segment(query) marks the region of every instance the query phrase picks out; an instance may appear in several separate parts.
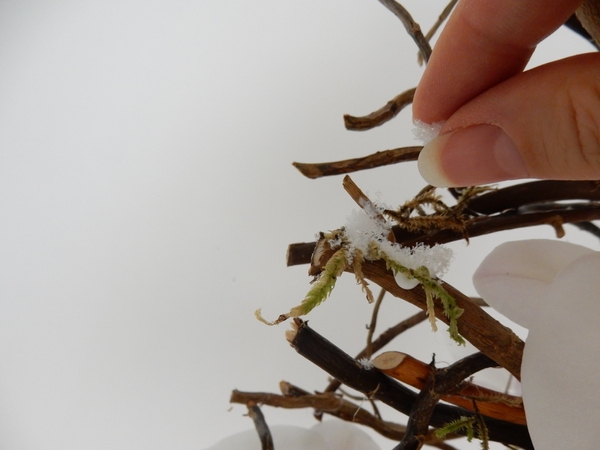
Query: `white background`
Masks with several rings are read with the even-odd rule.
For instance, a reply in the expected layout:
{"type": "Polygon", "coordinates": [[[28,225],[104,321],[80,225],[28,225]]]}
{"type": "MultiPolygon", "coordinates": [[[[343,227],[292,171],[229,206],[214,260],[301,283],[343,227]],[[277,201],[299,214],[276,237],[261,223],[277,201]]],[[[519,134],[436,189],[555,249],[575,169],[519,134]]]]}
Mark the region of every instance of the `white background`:
{"type": "MultiPolygon", "coordinates": [[[[204,449],[227,435],[252,426],[242,406],[229,407],[231,389],[277,391],[281,379],[318,391],[326,385],[328,376],[295,353],[284,339],[285,324],[272,329],[254,320],[253,311],[260,307],[269,319],[298,304],[309,287],[306,267],[285,268],[287,244],[312,240],[316,232],[340,227],[354,206],[337,178],[306,180],[291,165],[291,161],[316,162],[363,156],[376,151],[413,144],[409,109],[384,127],[362,133],[345,131],[341,114],[363,115],[376,109],[398,93],[416,85],[422,70],[416,64],[416,48],[395,17],[375,0],[237,1],[119,1],[0,2],[0,448],[9,450],[94,449],[204,449]]],[[[311,326],[353,355],[363,346],[371,309],[350,276],[343,277],[332,298],[310,316],[311,326]]],[[[424,187],[413,163],[353,175],[354,179],[373,199],[399,205],[424,187]]],[[[500,240],[554,235],[546,228],[472,240],[472,245],[454,244],[457,254],[447,280],[473,295],[469,277],[482,257],[500,240]]],[[[452,354],[442,331],[434,336],[425,325],[397,340],[392,348],[426,359],[452,354]]],[[[592,49],[573,34],[564,30],[541,46],[537,62],[592,49]]],[[[269,424],[314,424],[310,411],[279,411],[264,407],[269,424]]],[[[414,307],[389,298],[382,310],[381,330],[415,312],[414,307]]],[[[445,2],[403,2],[427,30],[445,2]]],[[[386,411],[386,419],[401,421],[405,418],[386,411]]],[[[576,242],[580,237],[573,231],[568,238],[576,242]]],[[[380,439],[385,449],[394,443],[380,439]]]]}

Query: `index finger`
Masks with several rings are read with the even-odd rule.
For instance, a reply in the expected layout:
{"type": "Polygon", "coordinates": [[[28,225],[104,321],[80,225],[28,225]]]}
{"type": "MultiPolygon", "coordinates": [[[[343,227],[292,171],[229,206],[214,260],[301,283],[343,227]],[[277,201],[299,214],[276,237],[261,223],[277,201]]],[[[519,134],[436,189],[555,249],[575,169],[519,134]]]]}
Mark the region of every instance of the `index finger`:
{"type": "Polygon", "coordinates": [[[460,0],[435,46],[427,67],[416,91],[413,104],[413,117],[428,124],[445,120],[464,104],[489,88],[523,71],[537,44],[563,24],[578,7],[583,0],[491,0],[460,0]]]}

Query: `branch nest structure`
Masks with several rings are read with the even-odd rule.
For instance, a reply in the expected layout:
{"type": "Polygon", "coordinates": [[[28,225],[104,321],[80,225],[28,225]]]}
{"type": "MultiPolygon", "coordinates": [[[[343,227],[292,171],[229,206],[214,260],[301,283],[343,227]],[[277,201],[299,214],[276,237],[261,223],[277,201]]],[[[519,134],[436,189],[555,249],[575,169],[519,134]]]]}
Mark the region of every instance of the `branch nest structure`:
{"type": "MultiPolygon", "coordinates": [[[[317,418],[327,414],[368,426],[385,436],[400,442],[395,449],[417,449],[424,445],[453,450],[448,441],[460,435],[479,438],[484,449],[491,440],[518,448],[533,449],[521,398],[483,388],[467,380],[475,373],[487,367],[501,367],[519,381],[524,343],[515,333],[488,314],[482,299],[473,299],[442,280],[443,270],[419,259],[417,253],[430,250],[457,240],[469,241],[483,235],[532,226],[551,226],[559,239],[565,235],[564,226],[569,223],[600,238],[600,228],[592,222],[600,219],[600,181],[532,181],[506,187],[474,186],[442,191],[427,185],[411,199],[395,209],[381,207],[371,201],[347,174],[416,160],[422,147],[408,146],[374,153],[364,157],[324,163],[294,163],[295,168],[310,179],[344,174],[343,187],[359,206],[364,220],[361,226],[346,226],[319,234],[318,241],[290,244],[287,256],[287,266],[308,264],[312,286],[301,303],[271,321],[264,320],[259,309],[255,315],[263,322],[273,325],[292,319],[292,329],[285,333],[289,343],[301,355],[333,377],[325,390],[312,393],[286,382],[280,383],[281,394],[233,391],[231,402],[246,404],[260,418],[255,405],[267,405],[285,408],[312,408],[317,418]],[[374,302],[373,284],[381,288],[371,322],[366,347],[353,358],[312,329],[301,318],[327,299],[343,272],[353,274],[369,302],[374,302]],[[370,358],[403,332],[427,319],[435,330],[439,321],[447,325],[450,337],[460,344],[470,342],[480,351],[444,369],[437,368],[433,359],[429,365],[396,350],[370,358]],[[379,306],[386,292],[423,310],[373,338],[379,306]],[[383,420],[375,403],[383,402],[407,417],[407,425],[383,420]],[[360,392],[373,406],[373,413],[353,402],[340,388],[342,384],[360,392]],[[454,204],[443,199],[454,197],[454,204]]],[[[415,88],[406,90],[372,113],[362,117],[344,115],[347,130],[362,131],[383,125],[411,103],[415,88]]],[[[404,8],[394,1],[380,0],[402,23],[417,45],[422,59],[427,62],[431,51],[428,41],[457,1],[451,1],[430,33],[424,36],[420,28],[404,8]]],[[[256,423],[262,440],[269,440],[265,424],[256,423]]]]}

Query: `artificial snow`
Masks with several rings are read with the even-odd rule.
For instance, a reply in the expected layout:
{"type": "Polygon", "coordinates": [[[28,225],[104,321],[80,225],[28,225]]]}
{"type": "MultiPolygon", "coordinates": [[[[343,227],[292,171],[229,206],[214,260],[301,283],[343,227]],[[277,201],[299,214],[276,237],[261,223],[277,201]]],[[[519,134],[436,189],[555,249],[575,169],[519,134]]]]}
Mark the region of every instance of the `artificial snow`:
{"type": "Polygon", "coordinates": [[[418,141],[425,145],[427,144],[438,136],[443,125],[445,121],[436,122],[428,124],[419,120],[413,120],[413,137],[418,141]]]}
{"type": "MultiPolygon", "coordinates": [[[[363,255],[368,255],[371,243],[375,241],[386,255],[406,268],[413,269],[425,266],[432,277],[441,277],[448,269],[453,256],[452,249],[438,245],[431,246],[419,245],[412,248],[401,246],[388,240],[388,236],[391,230],[391,225],[368,215],[363,211],[354,211],[349,215],[345,228],[345,234],[350,246],[350,254],[355,249],[360,250],[363,255]]],[[[396,278],[398,283],[402,287],[411,285],[415,281],[402,276],[396,278]]],[[[409,287],[403,287],[409,289],[416,286],[418,282],[409,287]]]]}
{"type": "Polygon", "coordinates": [[[368,358],[364,357],[357,360],[357,362],[365,369],[369,370],[373,368],[373,361],[368,358]]]}

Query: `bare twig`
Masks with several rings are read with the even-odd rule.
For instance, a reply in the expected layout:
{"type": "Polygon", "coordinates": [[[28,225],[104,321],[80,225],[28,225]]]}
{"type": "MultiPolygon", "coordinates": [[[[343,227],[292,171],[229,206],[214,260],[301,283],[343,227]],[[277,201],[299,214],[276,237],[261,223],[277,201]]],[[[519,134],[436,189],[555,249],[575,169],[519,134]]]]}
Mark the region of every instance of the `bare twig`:
{"type": "Polygon", "coordinates": [[[431,52],[431,48],[427,40],[423,34],[420,27],[413,19],[407,10],[394,0],[379,0],[379,2],[385,6],[389,10],[400,19],[406,30],[417,45],[425,61],[428,62],[431,52]]]}
{"type": "Polygon", "coordinates": [[[343,180],[342,185],[343,187],[350,196],[367,215],[373,219],[376,219],[377,221],[385,223],[386,220],[376,207],[375,205],[353,181],[350,176],[346,175],[343,180]]]}
{"type": "Polygon", "coordinates": [[[403,437],[406,428],[402,425],[381,420],[358,405],[349,401],[334,393],[312,394],[288,383],[282,381],[281,386],[284,396],[270,393],[233,391],[231,397],[230,402],[245,404],[252,402],[259,404],[289,409],[312,408],[347,421],[361,424],[369,427],[387,438],[400,441],[403,437]],[[293,391],[294,395],[285,395],[285,391],[293,391]]]}
{"type": "Polygon", "coordinates": [[[419,154],[422,148],[421,146],[413,146],[381,151],[375,153],[364,157],[345,160],[335,162],[315,163],[304,163],[294,162],[293,165],[305,176],[312,179],[328,176],[344,174],[355,172],[398,163],[417,160],[419,154]]]}
{"type": "Polygon", "coordinates": [[[384,289],[381,289],[377,299],[374,305],[371,321],[369,325],[367,336],[366,353],[364,357],[370,359],[373,353],[372,344],[372,340],[376,327],[379,310],[384,297],[386,292],[384,289]]]}
{"type": "Polygon", "coordinates": [[[371,129],[384,124],[393,118],[403,109],[412,103],[416,88],[412,88],[396,96],[381,108],[365,116],[359,117],[346,114],[344,117],[344,124],[346,129],[354,131],[363,131],[371,129]]]}
{"type": "Polygon", "coordinates": [[[600,238],[600,227],[591,222],[577,222],[579,223],[575,223],[571,224],[584,231],[585,231],[589,233],[598,238],[600,238]]]}
{"type": "Polygon", "coordinates": [[[267,424],[263,415],[259,407],[256,403],[252,402],[248,402],[246,403],[248,410],[248,416],[252,418],[260,440],[262,450],[274,450],[273,439],[267,424]]]}

